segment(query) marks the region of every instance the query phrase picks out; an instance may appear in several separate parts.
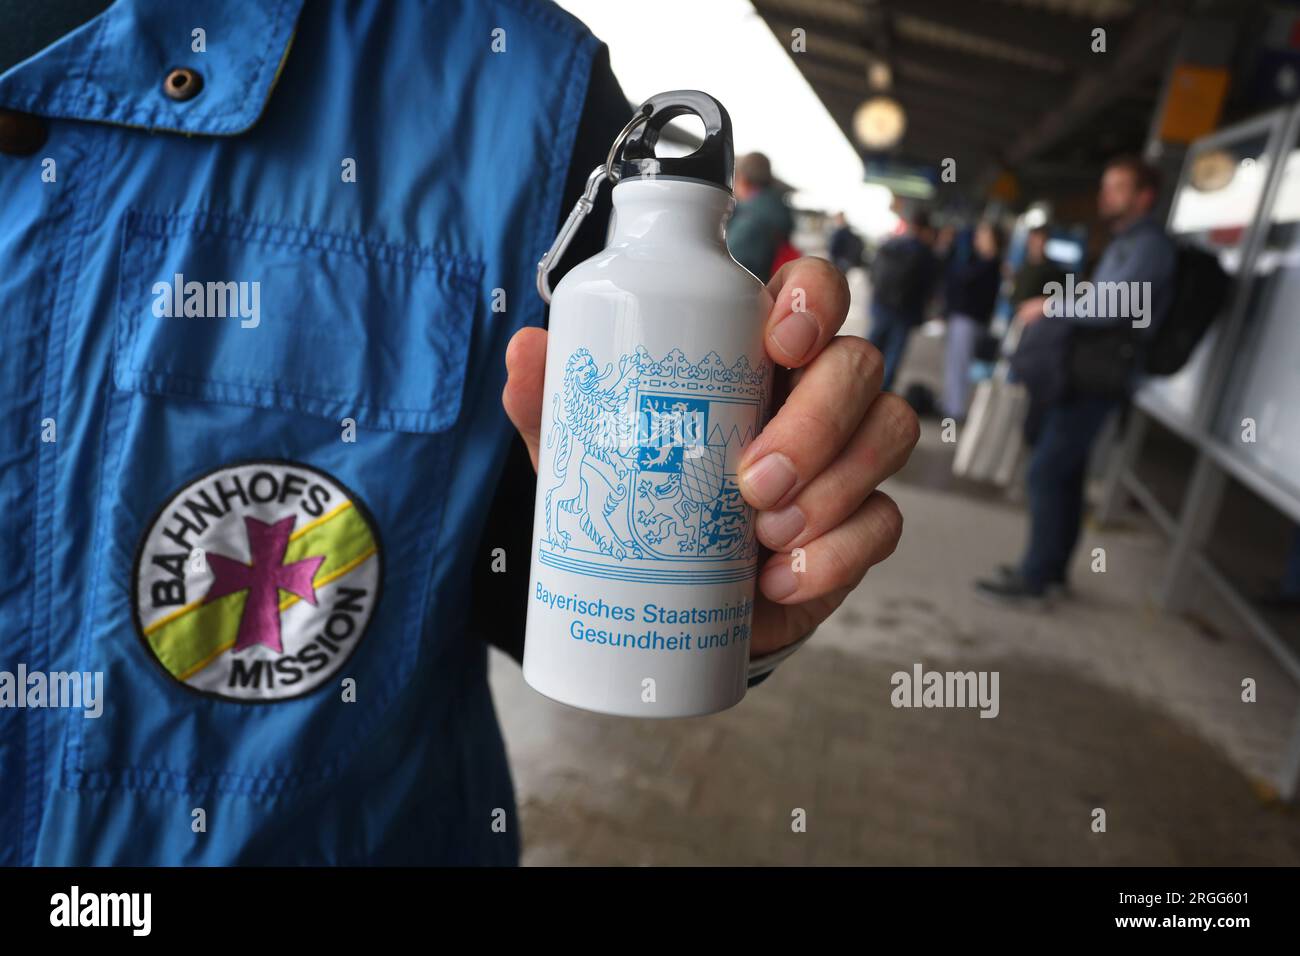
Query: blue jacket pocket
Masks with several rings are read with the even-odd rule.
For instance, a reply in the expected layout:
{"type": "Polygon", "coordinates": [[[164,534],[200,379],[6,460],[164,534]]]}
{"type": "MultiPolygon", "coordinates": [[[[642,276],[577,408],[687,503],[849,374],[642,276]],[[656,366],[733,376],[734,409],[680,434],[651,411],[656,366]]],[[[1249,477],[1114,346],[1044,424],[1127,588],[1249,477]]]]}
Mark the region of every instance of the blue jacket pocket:
{"type": "Polygon", "coordinates": [[[294,227],[271,225],[208,213],[173,214],[129,213],[122,248],[115,381],[119,388],[338,418],[350,417],[363,427],[433,433],[453,423],[459,411],[471,323],[453,304],[471,302],[482,270],[476,261],[418,247],[400,246],[294,227]]]}

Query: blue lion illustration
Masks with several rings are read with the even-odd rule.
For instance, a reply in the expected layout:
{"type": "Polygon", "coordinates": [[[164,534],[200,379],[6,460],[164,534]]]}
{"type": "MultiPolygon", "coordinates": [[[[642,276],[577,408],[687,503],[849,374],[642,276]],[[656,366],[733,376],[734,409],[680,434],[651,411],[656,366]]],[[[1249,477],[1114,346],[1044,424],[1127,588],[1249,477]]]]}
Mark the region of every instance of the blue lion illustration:
{"type": "Polygon", "coordinates": [[[644,555],[636,543],[621,537],[612,525],[609,517],[628,493],[625,481],[630,468],[620,448],[620,433],[626,422],[625,407],[640,370],[634,355],[621,356],[616,380],[606,385],[614,370],[609,365],[602,374],[588,350],[580,347],[566,361],[562,393],[555,396],[554,426],[547,439],[547,447],[555,447],[553,470],[556,481],[545,495],[546,542],[563,551],[570,544],[570,534],[558,528],[558,511],[576,515],[580,527],[600,551],[620,561],[629,556],[639,558],[644,555]]]}

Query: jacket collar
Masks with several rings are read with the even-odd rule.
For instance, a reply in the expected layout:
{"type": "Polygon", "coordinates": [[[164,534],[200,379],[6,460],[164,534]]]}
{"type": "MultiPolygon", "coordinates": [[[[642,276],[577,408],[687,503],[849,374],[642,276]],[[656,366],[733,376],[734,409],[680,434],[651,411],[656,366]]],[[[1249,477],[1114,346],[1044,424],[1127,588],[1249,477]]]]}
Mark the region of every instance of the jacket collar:
{"type": "Polygon", "coordinates": [[[0,107],[51,117],[100,122],[186,134],[231,135],[250,129],[262,112],[286,58],[303,0],[269,0],[236,4],[223,0],[118,0],[106,10],[40,52],[0,75],[0,107]],[[203,89],[189,101],[175,101],[163,93],[164,78],[176,67],[189,67],[202,75],[203,89]],[[193,30],[205,30],[206,53],[193,51],[193,30]]]}

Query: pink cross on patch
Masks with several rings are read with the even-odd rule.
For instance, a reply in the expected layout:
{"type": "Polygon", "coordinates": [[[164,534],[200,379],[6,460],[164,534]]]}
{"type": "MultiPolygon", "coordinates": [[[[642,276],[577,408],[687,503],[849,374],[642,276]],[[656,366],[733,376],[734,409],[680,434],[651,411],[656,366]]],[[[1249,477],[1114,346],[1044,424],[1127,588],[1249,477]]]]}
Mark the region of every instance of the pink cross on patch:
{"type": "Polygon", "coordinates": [[[260,643],[278,653],[283,653],[278,590],[285,590],[315,606],[317,602],[313,577],[326,556],[311,557],[286,565],[284,558],[297,516],[291,516],[270,525],[247,515],[244,520],[249,542],[252,563],[248,565],[231,558],[213,553],[206,555],[214,574],[214,581],[203,601],[205,605],[225,596],[245,590],[249,592],[234,648],[235,653],[260,643]]]}

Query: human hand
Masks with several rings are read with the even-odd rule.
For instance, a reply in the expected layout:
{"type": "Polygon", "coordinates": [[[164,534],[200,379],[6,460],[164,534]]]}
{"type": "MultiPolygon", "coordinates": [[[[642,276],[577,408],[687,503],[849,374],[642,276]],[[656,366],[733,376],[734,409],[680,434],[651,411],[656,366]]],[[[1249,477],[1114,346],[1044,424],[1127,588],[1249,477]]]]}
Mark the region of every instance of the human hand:
{"type": "Polygon", "coordinates": [[[1045,311],[1046,296],[1035,296],[1023,301],[1016,311],[1015,319],[1019,321],[1024,325],[1030,325],[1044,317],[1045,311]]]}

